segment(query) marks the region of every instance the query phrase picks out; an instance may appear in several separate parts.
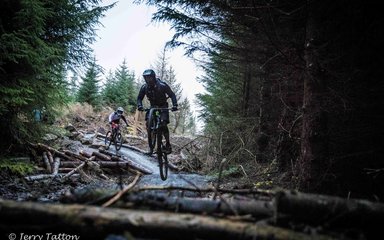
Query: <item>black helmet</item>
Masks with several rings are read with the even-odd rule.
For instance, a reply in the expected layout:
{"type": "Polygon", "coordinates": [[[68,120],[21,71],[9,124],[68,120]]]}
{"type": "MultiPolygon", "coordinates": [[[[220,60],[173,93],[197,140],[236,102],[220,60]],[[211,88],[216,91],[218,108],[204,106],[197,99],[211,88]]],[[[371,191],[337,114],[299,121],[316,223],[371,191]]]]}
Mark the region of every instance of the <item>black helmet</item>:
{"type": "Polygon", "coordinates": [[[154,71],[155,70],[149,69],[148,69],[143,72],[143,76],[145,80],[148,85],[153,86],[155,83],[156,79],[156,75],[154,71]]]}
{"type": "Polygon", "coordinates": [[[154,71],[155,70],[149,69],[145,70],[143,73],[143,77],[147,76],[151,76],[156,77],[156,75],[154,71]]]}

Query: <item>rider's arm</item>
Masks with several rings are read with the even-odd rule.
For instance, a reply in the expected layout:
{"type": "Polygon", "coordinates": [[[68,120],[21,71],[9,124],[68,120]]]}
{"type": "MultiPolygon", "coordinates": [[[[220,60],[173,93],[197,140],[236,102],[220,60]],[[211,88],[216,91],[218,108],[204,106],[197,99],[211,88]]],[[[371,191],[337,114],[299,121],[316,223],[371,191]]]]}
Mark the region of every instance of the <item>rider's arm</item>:
{"type": "Polygon", "coordinates": [[[111,113],[108,118],[108,121],[111,125],[112,121],[112,117],[114,113],[111,113]]]}
{"type": "Polygon", "coordinates": [[[143,85],[140,90],[137,98],[137,107],[143,106],[142,101],[145,95],[146,91],[146,85],[143,85]]]}
{"type": "Polygon", "coordinates": [[[121,116],[121,117],[123,121],[124,121],[127,126],[128,126],[128,124],[124,115],[121,116]]]}
{"type": "Polygon", "coordinates": [[[169,86],[170,85],[165,85],[166,94],[171,98],[173,106],[176,107],[178,106],[177,101],[177,99],[175,94],[171,89],[169,86]]]}

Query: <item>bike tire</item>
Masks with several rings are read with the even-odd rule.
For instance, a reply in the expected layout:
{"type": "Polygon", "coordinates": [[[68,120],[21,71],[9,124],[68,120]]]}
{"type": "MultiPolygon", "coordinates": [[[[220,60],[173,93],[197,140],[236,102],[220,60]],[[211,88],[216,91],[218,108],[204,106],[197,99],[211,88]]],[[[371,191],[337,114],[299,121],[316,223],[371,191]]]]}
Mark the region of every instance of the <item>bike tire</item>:
{"type": "Polygon", "coordinates": [[[116,151],[119,151],[121,149],[123,140],[122,137],[121,133],[119,132],[118,132],[115,137],[114,139],[115,141],[115,145],[116,151]]]}
{"type": "Polygon", "coordinates": [[[163,150],[164,146],[162,143],[162,132],[158,133],[157,140],[158,145],[157,150],[157,155],[159,166],[159,170],[161,179],[164,181],[167,179],[168,173],[168,162],[167,155],[163,150]]]}
{"type": "Polygon", "coordinates": [[[154,113],[155,112],[152,108],[149,112],[147,124],[148,142],[149,148],[151,153],[155,149],[156,143],[157,138],[155,129],[156,123],[156,121],[154,113]]]}
{"type": "Polygon", "coordinates": [[[112,136],[112,132],[110,131],[108,131],[105,136],[105,149],[108,150],[112,142],[111,140],[112,136]]]}

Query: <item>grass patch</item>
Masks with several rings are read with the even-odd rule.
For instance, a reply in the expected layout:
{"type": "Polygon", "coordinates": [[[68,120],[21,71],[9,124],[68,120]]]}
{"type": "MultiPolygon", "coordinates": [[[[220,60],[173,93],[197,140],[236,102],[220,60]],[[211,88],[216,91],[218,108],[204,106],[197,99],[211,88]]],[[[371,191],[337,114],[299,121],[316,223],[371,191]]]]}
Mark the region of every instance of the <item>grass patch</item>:
{"type": "MultiPolygon", "coordinates": [[[[235,177],[241,175],[241,171],[238,166],[232,166],[234,167],[230,167],[227,169],[222,171],[221,177],[223,178],[228,177],[235,177]]],[[[219,176],[219,171],[216,171],[209,174],[209,175],[215,178],[218,178],[219,176]]]]}
{"type": "Polygon", "coordinates": [[[0,162],[0,171],[6,171],[12,174],[20,176],[25,176],[25,175],[33,173],[35,170],[34,165],[30,164],[32,163],[20,162],[16,161],[7,159],[1,159],[0,162]]]}

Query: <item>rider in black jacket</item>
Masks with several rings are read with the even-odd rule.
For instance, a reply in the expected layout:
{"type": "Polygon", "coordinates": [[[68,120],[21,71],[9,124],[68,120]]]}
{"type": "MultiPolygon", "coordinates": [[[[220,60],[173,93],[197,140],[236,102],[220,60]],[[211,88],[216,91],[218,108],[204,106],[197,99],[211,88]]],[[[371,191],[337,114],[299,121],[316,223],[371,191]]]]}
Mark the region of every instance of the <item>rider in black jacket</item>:
{"type": "MultiPolygon", "coordinates": [[[[137,100],[137,105],[139,112],[144,110],[142,101],[145,95],[147,97],[150,103],[151,107],[164,108],[168,108],[168,104],[167,99],[171,97],[173,108],[172,106],[172,111],[177,111],[178,106],[176,96],[169,86],[169,85],[157,78],[155,73],[152,69],[148,69],[143,72],[143,76],[146,82],[141,88],[138,95],[137,100]]],[[[164,128],[164,134],[166,141],[166,149],[167,153],[171,153],[172,149],[171,148],[169,137],[169,130],[167,124],[169,124],[169,114],[168,110],[161,110],[161,122],[164,128]]],[[[146,121],[148,117],[148,111],[146,115],[146,121]]]]}

